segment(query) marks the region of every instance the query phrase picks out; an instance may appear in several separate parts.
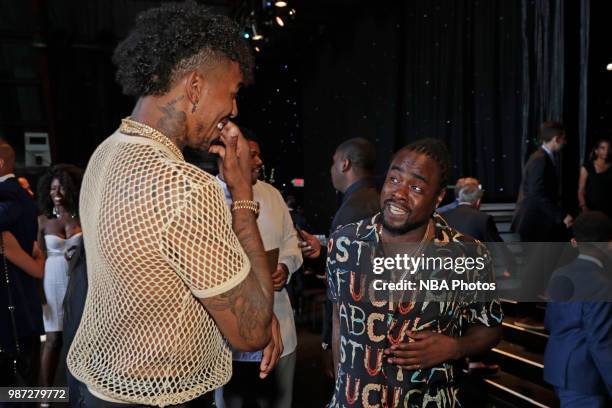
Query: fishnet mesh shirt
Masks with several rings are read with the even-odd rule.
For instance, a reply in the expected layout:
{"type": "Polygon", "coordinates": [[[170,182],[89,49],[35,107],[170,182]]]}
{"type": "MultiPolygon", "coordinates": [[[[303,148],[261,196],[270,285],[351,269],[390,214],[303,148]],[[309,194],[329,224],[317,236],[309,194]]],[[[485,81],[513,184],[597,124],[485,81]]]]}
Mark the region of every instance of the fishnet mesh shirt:
{"type": "Polygon", "coordinates": [[[231,227],[231,217],[221,189],[212,176],[185,162],[180,155],[160,143],[164,136],[157,132],[156,140],[121,133],[127,123],[125,119],[122,128],[100,145],[89,162],[83,182],[80,200],[80,212],[86,250],[89,286],[83,317],[67,358],[69,369],[76,378],[85,383],[94,394],[108,400],[163,406],[182,403],[225,384],[231,377],[231,355],[229,347],[211,317],[197,299],[218,295],[234,287],[246,277],[251,266],[231,227]]]}

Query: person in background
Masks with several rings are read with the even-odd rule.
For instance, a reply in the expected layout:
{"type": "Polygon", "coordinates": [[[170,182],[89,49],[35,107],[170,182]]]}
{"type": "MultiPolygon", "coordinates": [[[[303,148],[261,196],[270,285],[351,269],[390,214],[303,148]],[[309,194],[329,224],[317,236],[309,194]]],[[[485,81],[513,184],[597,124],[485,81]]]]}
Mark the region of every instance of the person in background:
{"type": "Polygon", "coordinates": [[[466,183],[458,192],[458,205],[453,209],[448,210],[443,213],[443,218],[447,221],[450,226],[463,233],[467,234],[476,239],[482,242],[503,242],[500,236],[493,218],[490,214],[480,211],[480,206],[483,194],[484,193],[479,183],[466,183]]]}
{"type": "Polygon", "coordinates": [[[0,142],[0,195],[3,199],[0,203],[0,228],[5,239],[5,254],[8,262],[0,269],[0,382],[3,386],[37,386],[40,362],[40,337],[43,333],[42,309],[39,296],[40,270],[35,268],[29,271],[26,265],[18,265],[18,260],[11,257],[13,243],[7,233],[14,237],[22,251],[29,256],[34,255],[37,226],[36,220],[37,216],[36,204],[19,184],[14,175],[15,152],[9,144],[0,142]],[[18,349],[20,359],[14,357],[18,349]]]}
{"type": "MultiPolygon", "coordinates": [[[[64,313],[63,328],[63,353],[67,354],[75,335],[82,317],[86,298],[88,284],[85,251],[82,239],[80,244],[72,251],[66,253],[66,259],[68,262],[68,284],[63,304],[64,313]]],[[[70,406],[76,408],[81,408],[81,401],[80,382],[71,374],[69,370],[66,370],[66,378],[69,389],[70,401],[70,406]]]]}
{"type": "Polygon", "coordinates": [[[459,192],[462,187],[468,184],[475,184],[480,186],[480,182],[476,178],[470,177],[464,177],[458,179],[455,185],[454,190],[455,199],[450,203],[440,207],[435,211],[440,214],[444,214],[445,212],[455,208],[459,205],[459,192]]]}
{"type": "Polygon", "coordinates": [[[518,198],[511,228],[520,235],[522,242],[558,242],[562,236],[567,238],[567,230],[571,225],[572,217],[560,206],[559,183],[559,154],[566,143],[565,129],[561,123],[553,121],[548,121],[541,124],[540,133],[541,147],[532,154],[525,165],[518,198]]]}
{"type": "Polygon", "coordinates": [[[578,198],[579,204],[581,211],[587,211],[591,210],[602,211],[612,218],[612,152],[610,148],[610,140],[606,139],[600,139],[595,145],[590,153],[589,160],[581,167],[579,179],[578,198]]]}
{"type": "MultiPolygon", "coordinates": [[[[333,219],[330,229],[330,234],[342,225],[358,221],[371,216],[380,210],[379,195],[373,180],[376,162],[376,151],[374,145],[364,138],[352,138],[340,144],[336,149],[332,159],[332,165],[330,171],[332,183],[335,190],[343,194],[342,202],[333,219]]],[[[334,371],[332,364],[331,341],[332,317],[332,303],[326,299],[322,333],[322,342],[324,370],[329,377],[333,377],[334,371]]],[[[319,240],[311,234],[302,230],[301,234],[305,239],[299,243],[305,258],[325,260],[326,256],[326,247],[322,249],[319,240]]]]}
{"type": "Polygon", "coordinates": [[[62,344],[63,318],[63,306],[64,298],[68,284],[68,263],[64,255],[78,246],[83,239],[78,209],[78,201],[83,171],[75,166],[64,164],[59,164],[50,168],[39,181],[38,189],[39,210],[41,214],[38,219],[38,242],[46,258],[43,284],[46,303],[43,308],[43,317],[46,335],[42,356],[41,375],[41,386],[52,386],[59,362],[62,344]]]}
{"type": "MultiPolygon", "coordinates": [[[[269,356],[259,351],[254,353],[233,351],[233,374],[231,380],[221,389],[217,391],[215,397],[218,407],[240,408],[250,401],[255,401],[260,408],[283,408],[292,406],[293,394],[293,382],[295,370],[297,338],[293,312],[287,291],[285,287],[292,274],[302,266],[302,257],[292,219],[281,194],[275,187],[259,179],[263,164],[259,141],[253,133],[244,129],[243,133],[249,144],[251,155],[251,166],[248,173],[253,186],[254,200],[260,203],[260,212],[257,223],[265,249],[275,263],[275,271],[272,276],[274,287],[274,314],[279,322],[283,348],[275,368],[267,379],[262,367],[268,364],[269,356]]],[[[220,164],[220,172],[216,179],[224,189],[227,204],[231,207],[232,199],[224,179],[223,169],[220,164]]]]}
{"type": "Polygon", "coordinates": [[[609,255],[612,251],[612,220],[600,211],[590,211],[582,214],[575,220],[573,227],[579,252],[578,257],[571,263],[555,271],[551,277],[548,288],[549,302],[546,307],[545,324],[550,333],[544,356],[544,380],[555,387],[555,391],[561,403],[561,408],[605,408],[612,397],[612,283],[610,275],[610,260],[609,255]]]}
{"type": "Polygon", "coordinates": [[[539,136],[542,144],[529,158],[525,165],[511,228],[513,232],[518,233],[522,242],[528,242],[524,256],[526,260],[520,273],[521,287],[520,296],[529,303],[519,304],[518,317],[515,324],[527,329],[544,330],[543,322],[536,319],[533,302],[539,301],[544,293],[546,284],[562,255],[555,246],[546,244],[550,242],[567,242],[570,238],[572,217],[561,205],[560,188],[560,153],[566,143],[565,127],[559,122],[547,121],[541,124],[539,136]]]}

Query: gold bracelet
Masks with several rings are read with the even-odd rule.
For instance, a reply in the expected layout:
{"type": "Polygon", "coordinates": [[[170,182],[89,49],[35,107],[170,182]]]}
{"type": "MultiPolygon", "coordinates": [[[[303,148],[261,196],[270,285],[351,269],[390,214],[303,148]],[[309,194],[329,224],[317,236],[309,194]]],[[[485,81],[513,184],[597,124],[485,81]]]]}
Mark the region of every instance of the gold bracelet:
{"type": "Polygon", "coordinates": [[[253,211],[256,217],[259,215],[260,204],[256,201],[246,200],[237,200],[239,201],[234,201],[231,206],[231,211],[234,211],[240,209],[247,209],[253,211]]]}

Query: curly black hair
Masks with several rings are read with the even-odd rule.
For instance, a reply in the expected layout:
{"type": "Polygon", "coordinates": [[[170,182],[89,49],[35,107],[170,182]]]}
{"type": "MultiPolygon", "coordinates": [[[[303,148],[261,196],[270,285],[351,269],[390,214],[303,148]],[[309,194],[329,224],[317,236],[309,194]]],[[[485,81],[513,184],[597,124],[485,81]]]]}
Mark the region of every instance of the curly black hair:
{"type": "Polygon", "coordinates": [[[117,67],[116,79],[122,87],[124,94],[134,96],[161,95],[168,92],[173,81],[185,74],[203,65],[228,59],[239,64],[245,84],[252,82],[253,58],[250,48],[243,38],[237,24],[225,16],[213,14],[210,10],[191,1],[182,3],[170,3],[145,11],[138,16],[132,30],[114,51],[113,62],[117,67]]]}
{"type": "Polygon", "coordinates": [[[405,150],[423,154],[433,159],[438,164],[440,175],[439,188],[442,189],[446,187],[449,181],[449,173],[451,164],[450,154],[446,145],[443,141],[433,138],[424,138],[411,143],[400,150],[400,151],[405,150]]]}
{"type": "Polygon", "coordinates": [[[37,188],[37,195],[39,210],[40,212],[50,218],[53,216],[53,203],[50,197],[50,190],[51,184],[54,179],[58,179],[64,190],[64,207],[70,214],[78,217],[79,211],[79,195],[83,174],[83,170],[76,166],[69,164],[59,164],[49,168],[39,180],[37,188]]]}

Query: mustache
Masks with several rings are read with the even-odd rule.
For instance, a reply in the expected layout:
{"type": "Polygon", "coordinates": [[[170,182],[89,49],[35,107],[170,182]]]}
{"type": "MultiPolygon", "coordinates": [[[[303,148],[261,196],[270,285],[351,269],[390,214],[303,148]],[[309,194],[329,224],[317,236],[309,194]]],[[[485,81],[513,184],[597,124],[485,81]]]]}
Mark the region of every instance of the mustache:
{"type": "Polygon", "coordinates": [[[383,207],[389,205],[389,204],[393,204],[405,210],[409,213],[413,212],[411,211],[413,210],[405,205],[398,203],[396,200],[392,199],[385,199],[383,203],[383,207]]]}

